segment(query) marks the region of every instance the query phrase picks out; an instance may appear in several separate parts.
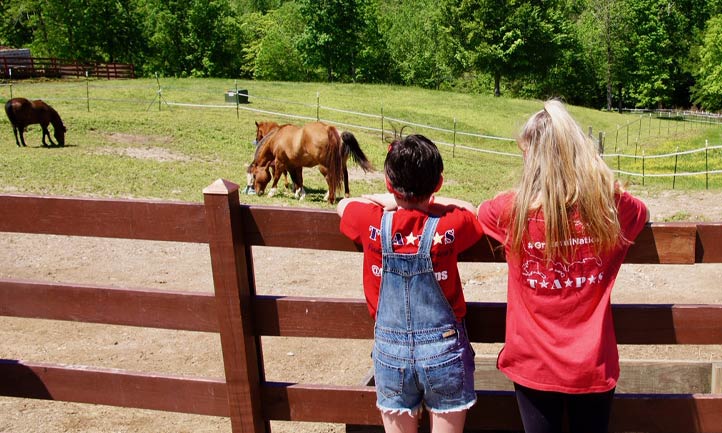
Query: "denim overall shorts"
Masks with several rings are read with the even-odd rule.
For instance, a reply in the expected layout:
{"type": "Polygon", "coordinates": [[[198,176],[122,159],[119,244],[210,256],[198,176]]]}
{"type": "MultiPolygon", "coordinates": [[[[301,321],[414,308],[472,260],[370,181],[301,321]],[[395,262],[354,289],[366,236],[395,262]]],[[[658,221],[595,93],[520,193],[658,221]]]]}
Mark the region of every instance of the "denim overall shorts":
{"type": "Polygon", "coordinates": [[[381,231],[383,271],[374,334],[373,360],[378,409],[387,413],[408,413],[413,416],[419,414],[423,405],[431,412],[444,413],[461,411],[470,408],[476,401],[474,386],[474,353],[469,342],[463,322],[457,321],[452,308],[444,295],[433,270],[430,252],[439,217],[430,216],[427,221],[416,254],[395,254],[392,249],[393,235],[391,231],[393,212],[385,212],[382,218],[381,231]]]}

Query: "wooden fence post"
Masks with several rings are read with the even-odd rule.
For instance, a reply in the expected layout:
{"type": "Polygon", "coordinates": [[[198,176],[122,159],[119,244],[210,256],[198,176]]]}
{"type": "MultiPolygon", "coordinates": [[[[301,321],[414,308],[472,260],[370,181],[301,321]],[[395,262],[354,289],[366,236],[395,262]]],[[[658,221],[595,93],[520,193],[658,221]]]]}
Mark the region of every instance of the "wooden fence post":
{"type": "Polygon", "coordinates": [[[253,324],[251,308],[251,298],[255,293],[252,263],[251,248],[245,244],[242,227],[238,184],[220,179],[203,190],[214,284],[227,388],[230,415],[233,433],[270,433],[270,425],[264,421],[261,407],[260,384],[264,377],[260,337],[253,335],[253,324]]]}

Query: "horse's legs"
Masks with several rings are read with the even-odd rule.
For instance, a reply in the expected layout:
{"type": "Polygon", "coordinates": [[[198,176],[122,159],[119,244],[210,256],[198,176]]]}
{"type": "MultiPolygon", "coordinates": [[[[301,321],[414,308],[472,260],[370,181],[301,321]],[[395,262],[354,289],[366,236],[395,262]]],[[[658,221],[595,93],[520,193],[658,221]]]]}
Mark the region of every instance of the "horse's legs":
{"type": "Polygon", "coordinates": [[[292,181],[297,188],[294,193],[294,195],[297,199],[302,200],[305,198],[306,194],[305,190],[303,186],[303,176],[302,172],[303,168],[299,167],[291,170],[290,173],[292,181]]]}
{"type": "Polygon", "coordinates": [[[282,173],[286,171],[286,165],[277,160],[274,161],[273,182],[271,188],[268,194],[268,197],[272,197],[276,194],[277,190],[277,185],[280,179],[282,173]]]}
{"type": "Polygon", "coordinates": [[[47,137],[50,142],[51,146],[56,146],[56,143],[54,143],[49,133],[48,126],[46,125],[41,125],[42,131],[42,142],[43,146],[47,146],[45,139],[47,137]]]}
{"type": "MultiPolygon", "coordinates": [[[[284,185],[286,189],[289,189],[288,172],[284,172],[283,177],[284,175],[284,185]]],[[[295,184],[293,189],[294,191],[295,193],[295,184]]]]}
{"type": "Polygon", "coordinates": [[[25,129],[24,127],[20,127],[19,130],[20,141],[23,147],[26,147],[26,143],[24,139],[24,135],[25,129]]]}
{"type": "Polygon", "coordinates": [[[328,192],[324,197],[324,199],[329,201],[330,204],[335,204],[336,198],[335,189],[336,185],[331,182],[327,167],[319,165],[319,170],[326,180],[328,188],[328,192]]]}
{"type": "Polygon", "coordinates": [[[24,146],[24,142],[22,146],[21,146],[20,142],[18,138],[18,128],[14,126],[13,127],[13,131],[16,142],[17,147],[20,147],[24,146]]]}

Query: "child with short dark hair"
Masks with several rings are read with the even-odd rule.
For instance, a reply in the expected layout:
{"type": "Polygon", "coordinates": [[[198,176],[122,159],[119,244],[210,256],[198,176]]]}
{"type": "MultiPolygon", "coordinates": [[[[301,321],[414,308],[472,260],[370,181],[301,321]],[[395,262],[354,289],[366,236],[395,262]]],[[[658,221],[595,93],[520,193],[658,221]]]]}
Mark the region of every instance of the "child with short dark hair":
{"type": "Polygon", "coordinates": [[[348,237],[364,247],[363,272],[364,290],[370,314],[375,320],[373,359],[378,406],[387,432],[417,432],[419,416],[424,406],[430,411],[432,433],[462,432],[467,411],[476,401],[474,386],[474,352],[469,342],[464,324],[466,306],[457,265],[458,254],[475,244],[483,235],[472,204],[464,201],[434,196],[443,183],[443,161],[435,144],[422,135],[411,135],[391,143],[385,162],[386,185],[389,193],[341,200],[337,209],[341,219],[340,229],[348,237]]]}

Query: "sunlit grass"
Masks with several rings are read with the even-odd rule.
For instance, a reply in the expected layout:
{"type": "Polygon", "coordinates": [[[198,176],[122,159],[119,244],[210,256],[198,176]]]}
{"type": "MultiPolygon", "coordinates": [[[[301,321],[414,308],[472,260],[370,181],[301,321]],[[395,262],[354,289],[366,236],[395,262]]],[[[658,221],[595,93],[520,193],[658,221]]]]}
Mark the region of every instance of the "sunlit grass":
{"type": "MultiPolygon", "coordinates": [[[[478,202],[515,185],[522,161],[513,139],[526,119],[541,108],[541,101],[502,98],[383,85],[264,82],[211,79],[181,79],[163,78],[130,80],[61,80],[21,81],[0,87],[1,102],[12,95],[45,100],[58,110],[68,128],[66,148],[41,148],[39,127],[33,124],[25,135],[30,147],[22,149],[16,147],[9,122],[3,115],[0,128],[0,191],[54,195],[153,198],[201,202],[203,188],[221,177],[245,186],[245,167],[252,158],[255,121],[266,120],[300,124],[315,118],[354,126],[338,126],[353,133],[376,168],[382,169],[387,143],[393,132],[422,133],[438,143],[444,157],[446,182],[441,193],[478,202]],[[225,102],[225,92],[237,89],[247,89],[251,103],[237,106],[225,102]],[[290,118],[251,110],[288,113],[305,118],[290,118]],[[493,150],[514,156],[475,152],[466,148],[493,150]],[[211,108],[174,105],[179,104],[215,105],[211,108]],[[382,123],[386,134],[379,133],[382,123]]],[[[595,139],[601,130],[605,137],[605,153],[656,154],[688,149],[722,144],[721,127],[571,107],[568,107],[585,131],[590,128],[595,139]]],[[[287,190],[275,198],[242,195],[243,202],[279,205],[330,207],[322,200],[327,186],[316,169],[305,169],[304,176],[309,194],[304,202],[297,202],[287,190]]],[[[672,188],[705,188],[708,182],[703,175],[690,178],[644,178],[644,188],[672,188]]],[[[378,174],[364,174],[352,165],[351,195],[383,191],[383,178],[378,174]]],[[[678,172],[704,170],[703,154],[680,156],[677,162],[678,172]]],[[[674,170],[674,159],[644,160],[646,173],[674,170]]],[[[641,173],[641,160],[620,159],[620,170],[641,173]]],[[[722,154],[710,151],[706,159],[710,169],[722,169],[722,154]]],[[[722,175],[710,175],[709,188],[722,188],[722,175]]],[[[623,178],[642,188],[642,178],[623,178]]],[[[607,163],[616,170],[617,159],[607,158],[607,163]]]]}

